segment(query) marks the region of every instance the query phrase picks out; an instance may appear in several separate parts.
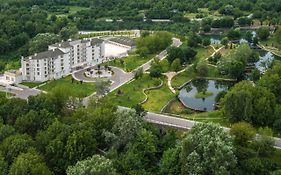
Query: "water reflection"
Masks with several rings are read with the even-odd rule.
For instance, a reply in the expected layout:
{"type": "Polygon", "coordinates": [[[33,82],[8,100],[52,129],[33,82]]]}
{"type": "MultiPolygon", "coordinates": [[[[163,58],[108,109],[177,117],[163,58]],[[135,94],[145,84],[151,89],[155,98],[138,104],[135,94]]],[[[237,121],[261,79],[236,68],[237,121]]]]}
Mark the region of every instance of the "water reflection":
{"type": "Polygon", "coordinates": [[[215,100],[216,97],[219,92],[228,90],[234,83],[231,82],[221,81],[210,80],[196,79],[187,84],[184,88],[181,89],[178,97],[186,107],[189,107],[196,110],[205,111],[210,111],[214,110],[215,100]],[[196,93],[197,95],[200,91],[203,94],[208,93],[212,95],[200,98],[196,98],[196,93]]]}

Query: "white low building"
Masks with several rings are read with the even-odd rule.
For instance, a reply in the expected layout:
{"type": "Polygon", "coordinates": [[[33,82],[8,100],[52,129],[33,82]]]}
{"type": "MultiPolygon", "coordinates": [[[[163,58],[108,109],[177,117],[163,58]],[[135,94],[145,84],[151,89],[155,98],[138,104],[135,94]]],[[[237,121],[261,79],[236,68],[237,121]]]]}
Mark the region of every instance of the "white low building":
{"type": "Polygon", "coordinates": [[[59,43],[54,44],[49,46],[47,51],[42,52],[26,57],[21,57],[21,78],[9,76],[11,81],[18,84],[22,81],[33,82],[43,82],[49,80],[62,78],[64,76],[68,75],[75,70],[79,69],[83,67],[91,66],[99,64],[110,60],[106,53],[115,53],[119,49],[118,54],[119,55],[125,56],[129,50],[133,48],[134,44],[134,41],[127,38],[121,37],[119,38],[112,38],[106,41],[102,39],[96,38],[87,39],[71,41],[71,40],[59,43]],[[106,42],[117,47],[121,47],[114,50],[111,50],[106,47],[106,42]]]}
{"type": "Polygon", "coordinates": [[[10,71],[5,71],[4,76],[3,86],[4,85],[18,84],[22,82],[22,75],[21,71],[17,70],[8,70],[10,71]]]}

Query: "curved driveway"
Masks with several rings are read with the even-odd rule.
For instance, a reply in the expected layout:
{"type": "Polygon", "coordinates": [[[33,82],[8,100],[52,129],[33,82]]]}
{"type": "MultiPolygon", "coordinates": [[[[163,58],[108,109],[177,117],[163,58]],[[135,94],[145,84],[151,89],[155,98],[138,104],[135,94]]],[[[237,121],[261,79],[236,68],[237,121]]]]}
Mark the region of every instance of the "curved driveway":
{"type": "MultiPolygon", "coordinates": [[[[115,67],[111,67],[114,73],[114,75],[108,79],[113,82],[109,87],[110,91],[111,92],[128,82],[132,80],[134,77],[133,71],[128,73],[124,72],[122,69],[115,67]]],[[[96,66],[92,66],[92,67],[85,68],[83,69],[72,73],[73,78],[79,81],[90,82],[94,82],[96,81],[92,78],[86,77],[84,74],[87,69],[95,67],[96,66]]],[[[140,66],[135,69],[136,70],[140,68],[142,68],[144,72],[145,71],[149,70],[151,66],[151,62],[154,60],[152,59],[140,66]]],[[[163,51],[159,53],[156,57],[160,59],[161,60],[165,59],[167,56],[167,50],[163,50],[163,51]]],[[[173,42],[171,45],[171,46],[178,47],[182,45],[182,42],[179,40],[181,39],[173,38],[173,42]]],[[[87,96],[86,99],[88,99],[87,96]]]]}

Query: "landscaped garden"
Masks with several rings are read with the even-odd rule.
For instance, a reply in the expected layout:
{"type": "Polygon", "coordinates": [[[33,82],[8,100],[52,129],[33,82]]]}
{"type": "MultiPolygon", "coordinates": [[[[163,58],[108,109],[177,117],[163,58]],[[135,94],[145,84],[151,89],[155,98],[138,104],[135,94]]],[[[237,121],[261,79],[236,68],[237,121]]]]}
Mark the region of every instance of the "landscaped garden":
{"type": "Polygon", "coordinates": [[[174,97],[177,95],[175,94],[173,94],[170,90],[167,85],[167,81],[166,78],[162,78],[163,82],[163,86],[159,89],[153,90],[151,90],[147,92],[148,98],[147,102],[143,104],[143,107],[147,110],[155,112],[160,112],[163,107],[174,97]]]}
{"type": "Polygon", "coordinates": [[[70,96],[82,98],[90,95],[95,92],[95,87],[93,83],[82,83],[78,81],[74,80],[73,80],[71,76],[69,76],[56,80],[49,81],[44,85],[38,88],[39,89],[47,92],[51,92],[57,88],[58,88],[65,90],[68,94],[69,92],[70,96]]]}
{"type": "Polygon", "coordinates": [[[152,59],[152,58],[156,55],[152,54],[142,57],[140,55],[133,53],[135,54],[131,54],[128,56],[123,58],[115,59],[112,61],[103,64],[106,65],[122,68],[124,71],[130,72],[145,63],[152,59]]]}
{"type": "Polygon", "coordinates": [[[144,74],[143,76],[136,80],[130,82],[126,84],[114,91],[109,94],[108,95],[106,98],[109,98],[111,102],[117,105],[128,107],[132,107],[142,102],[146,98],[144,93],[143,92],[144,89],[153,87],[157,86],[161,84],[161,80],[158,78],[151,78],[148,74],[144,74]]]}

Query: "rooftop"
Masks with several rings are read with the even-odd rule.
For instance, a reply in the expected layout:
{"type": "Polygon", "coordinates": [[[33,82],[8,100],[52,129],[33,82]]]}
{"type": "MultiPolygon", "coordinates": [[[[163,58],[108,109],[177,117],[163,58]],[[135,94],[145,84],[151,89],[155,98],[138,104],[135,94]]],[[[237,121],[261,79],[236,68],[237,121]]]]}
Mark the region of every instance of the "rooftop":
{"type": "Polygon", "coordinates": [[[127,37],[114,37],[116,38],[111,38],[110,41],[122,44],[127,46],[131,46],[131,47],[135,46],[135,40],[132,39],[127,37]]]}
{"type": "Polygon", "coordinates": [[[103,43],[104,40],[97,38],[92,38],[91,40],[91,44],[92,46],[95,45],[103,43]]]}
{"type": "Polygon", "coordinates": [[[17,70],[7,70],[7,72],[6,70],[4,74],[9,75],[17,75],[15,76],[21,75],[21,71],[17,70]]]}
{"type": "Polygon", "coordinates": [[[38,53],[33,55],[25,58],[25,59],[29,59],[31,57],[31,59],[40,59],[51,58],[59,56],[65,54],[64,52],[59,49],[53,49],[55,50],[50,50],[43,52],[38,53]]]}

